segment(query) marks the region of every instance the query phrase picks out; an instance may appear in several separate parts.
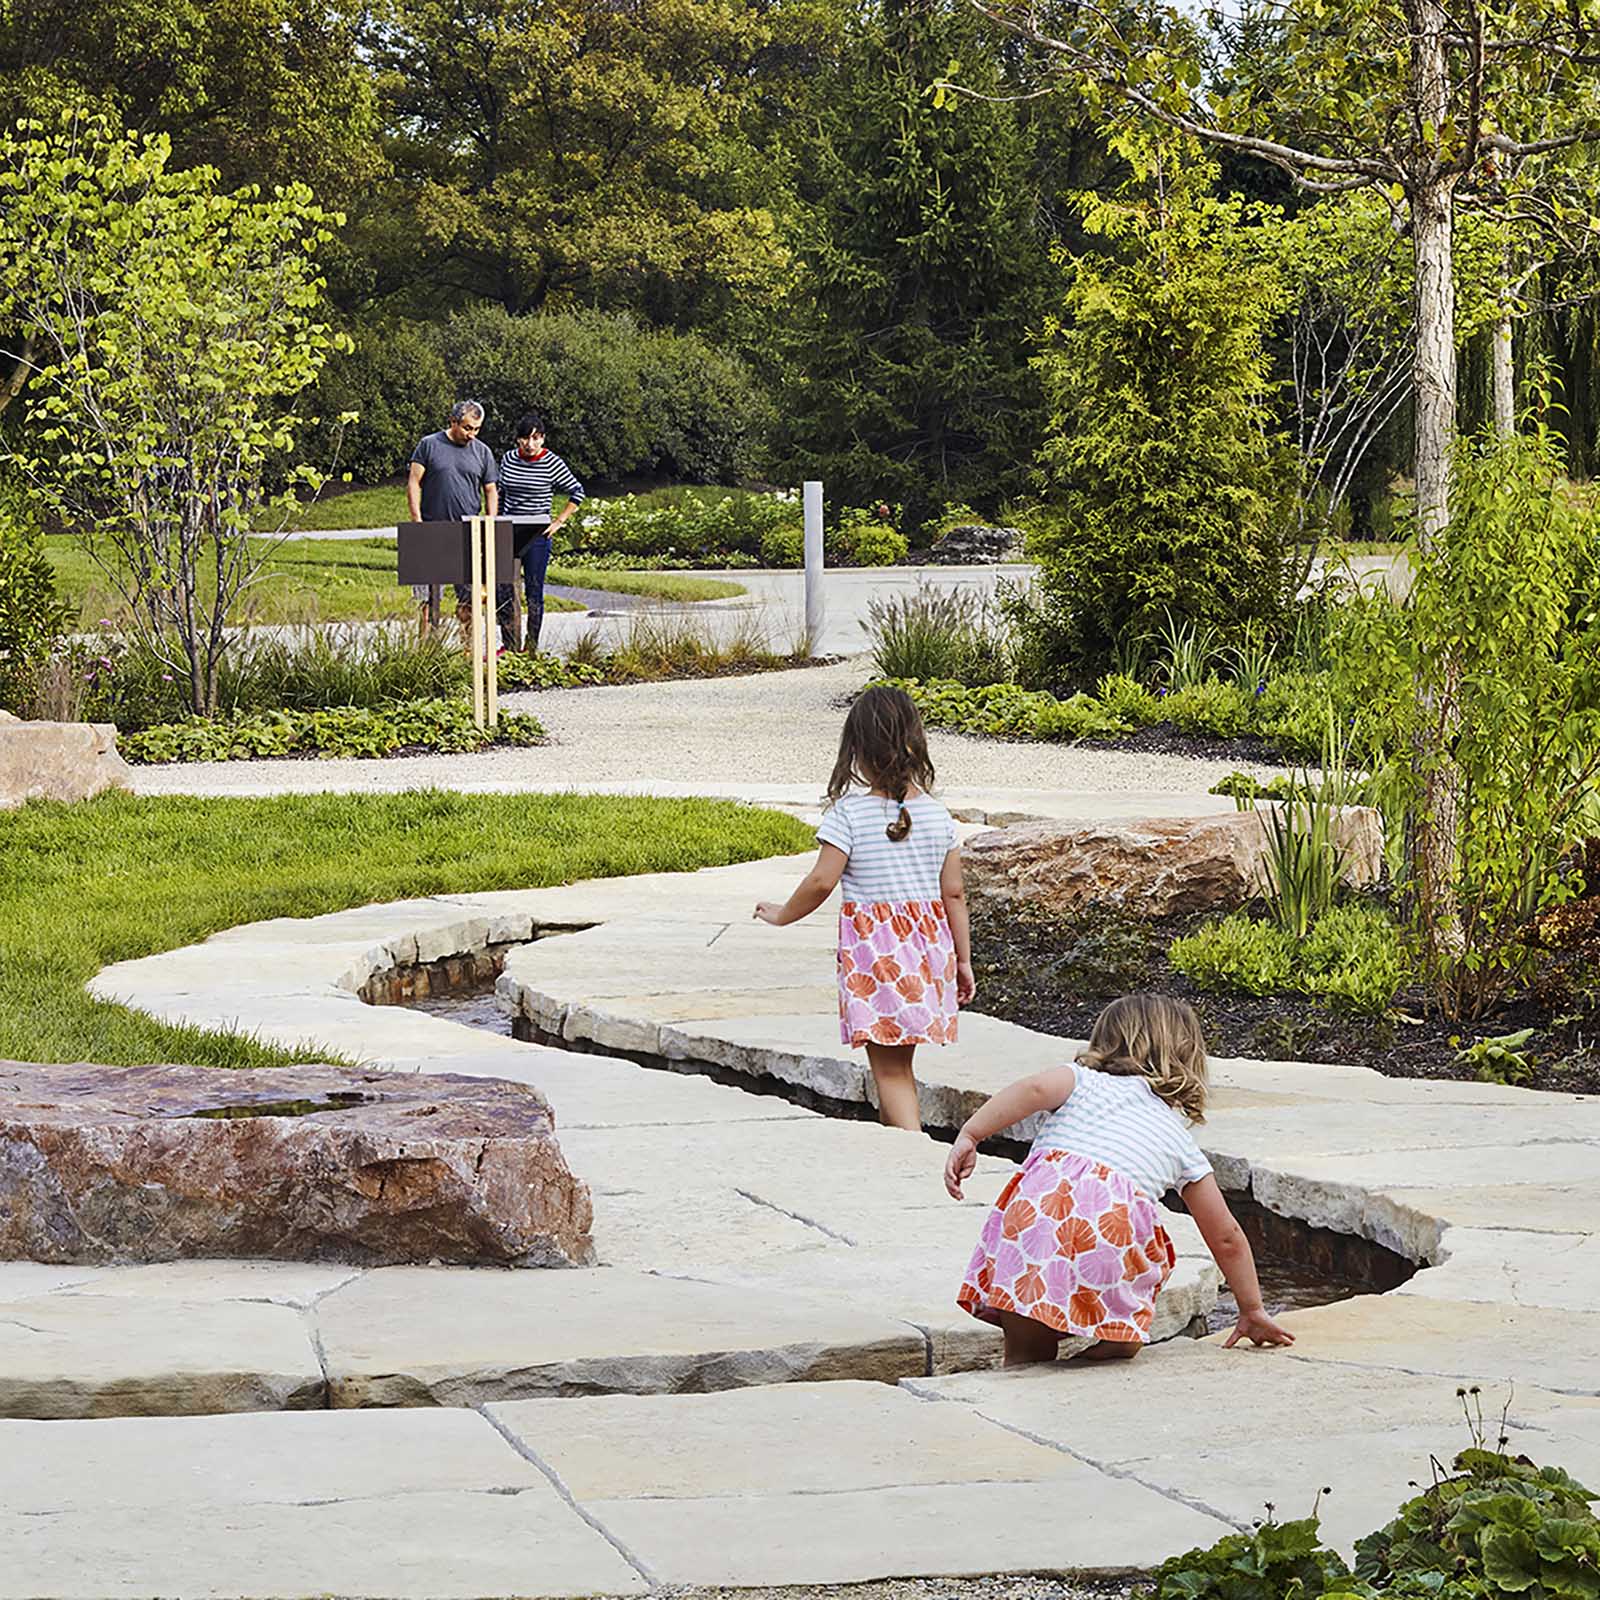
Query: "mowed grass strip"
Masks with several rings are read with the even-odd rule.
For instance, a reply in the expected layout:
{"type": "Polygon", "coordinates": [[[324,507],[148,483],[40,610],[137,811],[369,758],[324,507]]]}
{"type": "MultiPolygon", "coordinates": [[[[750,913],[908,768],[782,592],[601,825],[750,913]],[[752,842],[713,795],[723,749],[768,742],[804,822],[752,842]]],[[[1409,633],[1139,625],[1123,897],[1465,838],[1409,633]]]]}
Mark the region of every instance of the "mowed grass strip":
{"type": "Polygon", "coordinates": [[[805,850],[813,841],[812,830],[786,816],[724,802],[568,795],[463,795],[441,790],[388,795],[312,795],[252,799],[108,795],[72,806],[36,803],[0,815],[0,1059],[127,1064],[170,1061],[226,1067],[269,1066],[338,1058],[311,1042],[293,1051],[234,1034],[167,1025],[125,1007],[92,1000],[83,987],[102,966],[187,945],[237,924],[284,916],[306,917],[370,903],[437,894],[547,886],[598,877],[689,870],[805,850]]]}
{"type": "MultiPolygon", "coordinates": [[[[365,621],[414,615],[415,605],[410,589],[396,582],[396,545],[390,538],[340,540],[255,541],[267,558],[262,571],[233,609],[230,621],[267,623],[365,621]]],[[[550,569],[548,583],[684,602],[735,597],[746,592],[738,583],[673,573],[651,574],[558,566],[550,569]]],[[[100,617],[115,618],[124,603],[106,575],[73,536],[55,535],[45,539],[45,552],[54,570],[58,591],[79,610],[81,625],[92,627],[100,617]]],[[[546,595],[547,611],[578,611],[585,606],[555,595],[546,595]]],[[[445,615],[454,614],[454,595],[446,586],[443,597],[445,615]]]]}

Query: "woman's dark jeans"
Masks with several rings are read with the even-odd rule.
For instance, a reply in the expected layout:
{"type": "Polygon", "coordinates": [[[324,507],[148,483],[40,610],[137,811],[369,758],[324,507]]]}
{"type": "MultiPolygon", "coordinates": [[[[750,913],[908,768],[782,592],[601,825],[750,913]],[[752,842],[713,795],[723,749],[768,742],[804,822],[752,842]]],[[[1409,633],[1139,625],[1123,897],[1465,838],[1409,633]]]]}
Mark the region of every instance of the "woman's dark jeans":
{"type": "MultiPolygon", "coordinates": [[[[544,614],[544,587],[552,546],[548,522],[518,521],[513,524],[513,551],[522,564],[522,574],[527,608],[526,649],[531,652],[537,650],[544,614]]],[[[511,584],[501,584],[497,586],[496,601],[497,616],[503,629],[509,629],[514,592],[511,584]]]]}

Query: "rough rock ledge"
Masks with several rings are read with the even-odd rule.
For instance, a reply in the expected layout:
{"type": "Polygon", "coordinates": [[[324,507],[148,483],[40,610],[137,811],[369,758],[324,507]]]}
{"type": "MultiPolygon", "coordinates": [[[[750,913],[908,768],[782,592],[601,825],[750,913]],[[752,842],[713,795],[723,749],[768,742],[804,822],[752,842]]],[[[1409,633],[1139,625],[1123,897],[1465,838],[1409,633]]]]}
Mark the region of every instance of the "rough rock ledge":
{"type": "Polygon", "coordinates": [[[375,1265],[431,1262],[511,1266],[576,1266],[593,1262],[591,1194],[562,1158],[548,1101],[531,1086],[482,1076],[389,1074],[325,1067],[233,1071],[181,1066],[40,1065],[0,1062],[0,1259],[112,1264],[233,1256],[375,1265]]]}

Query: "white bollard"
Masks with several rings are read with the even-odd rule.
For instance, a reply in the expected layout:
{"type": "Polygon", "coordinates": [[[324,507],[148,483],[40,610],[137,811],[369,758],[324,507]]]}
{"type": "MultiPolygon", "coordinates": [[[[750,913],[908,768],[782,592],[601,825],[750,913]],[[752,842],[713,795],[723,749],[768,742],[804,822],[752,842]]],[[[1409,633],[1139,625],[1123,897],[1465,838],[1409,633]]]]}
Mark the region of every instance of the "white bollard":
{"type": "Polygon", "coordinates": [[[806,480],[803,485],[804,545],[804,599],[807,648],[810,655],[818,655],[824,617],[823,586],[824,549],[823,544],[823,487],[820,481],[806,480]]]}

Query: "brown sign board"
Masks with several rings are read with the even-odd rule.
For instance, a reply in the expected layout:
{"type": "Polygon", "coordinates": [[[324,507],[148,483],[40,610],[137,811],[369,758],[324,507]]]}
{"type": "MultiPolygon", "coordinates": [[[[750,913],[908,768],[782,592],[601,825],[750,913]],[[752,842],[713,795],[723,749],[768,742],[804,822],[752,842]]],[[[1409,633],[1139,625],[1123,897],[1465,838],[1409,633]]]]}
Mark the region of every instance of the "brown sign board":
{"type": "MultiPolygon", "coordinates": [[[[465,520],[399,523],[397,527],[397,582],[402,585],[417,584],[471,583],[470,523],[465,520]]],[[[513,560],[513,521],[506,519],[495,519],[495,565],[502,581],[511,581],[513,560]]]]}

